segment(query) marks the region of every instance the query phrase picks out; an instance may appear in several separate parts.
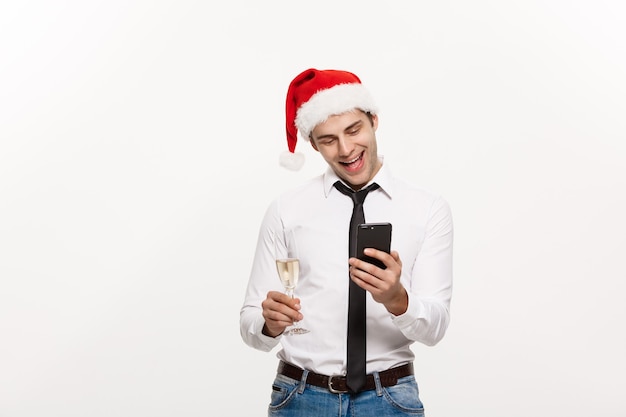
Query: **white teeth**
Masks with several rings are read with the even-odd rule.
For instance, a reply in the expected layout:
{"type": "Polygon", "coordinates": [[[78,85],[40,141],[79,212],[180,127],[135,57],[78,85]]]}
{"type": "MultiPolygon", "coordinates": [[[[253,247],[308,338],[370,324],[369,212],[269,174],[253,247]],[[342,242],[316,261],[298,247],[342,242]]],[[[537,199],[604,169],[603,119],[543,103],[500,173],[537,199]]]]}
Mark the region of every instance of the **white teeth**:
{"type": "Polygon", "coordinates": [[[359,156],[350,161],[344,162],[344,164],[351,164],[357,161],[360,157],[360,154],[359,156]]]}

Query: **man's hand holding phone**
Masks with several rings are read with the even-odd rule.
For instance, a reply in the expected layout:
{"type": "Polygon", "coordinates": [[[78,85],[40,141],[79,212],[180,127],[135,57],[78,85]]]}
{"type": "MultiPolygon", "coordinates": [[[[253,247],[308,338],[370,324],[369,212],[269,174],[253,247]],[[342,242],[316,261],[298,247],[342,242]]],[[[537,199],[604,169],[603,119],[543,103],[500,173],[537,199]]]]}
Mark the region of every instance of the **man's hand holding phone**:
{"type": "Polygon", "coordinates": [[[384,305],[389,312],[395,315],[404,314],[408,306],[408,295],[400,280],[402,269],[402,265],[399,255],[396,251],[390,251],[391,239],[391,223],[373,223],[360,225],[357,234],[357,258],[349,258],[351,279],[362,288],[371,293],[374,300],[384,305]]]}

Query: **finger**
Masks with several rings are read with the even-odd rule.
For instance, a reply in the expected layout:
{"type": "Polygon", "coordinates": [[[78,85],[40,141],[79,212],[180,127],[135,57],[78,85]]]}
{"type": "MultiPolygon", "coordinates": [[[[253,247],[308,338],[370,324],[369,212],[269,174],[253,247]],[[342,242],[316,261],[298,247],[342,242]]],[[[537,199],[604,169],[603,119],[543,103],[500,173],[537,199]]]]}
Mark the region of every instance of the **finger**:
{"type": "Polygon", "coordinates": [[[275,303],[275,304],[268,306],[268,308],[263,310],[267,313],[267,318],[277,321],[284,321],[284,322],[296,320],[301,320],[302,314],[298,311],[299,305],[297,309],[292,308],[291,306],[280,303],[275,303]]]}
{"type": "Polygon", "coordinates": [[[264,309],[262,314],[266,322],[271,324],[275,328],[279,326],[285,327],[292,325],[294,320],[293,315],[298,315],[299,313],[291,309],[283,309],[284,306],[277,309],[264,309]]]}
{"type": "MultiPolygon", "coordinates": [[[[384,283],[381,279],[362,269],[359,269],[353,266],[350,271],[350,278],[360,287],[367,291],[372,293],[379,292],[384,285],[384,283]]],[[[380,269],[374,266],[373,268],[380,270],[380,269]]]]}
{"type": "Polygon", "coordinates": [[[367,274],[371,275],[376,278],[378,278],[384,270],[373,264],[356,258],[350,258],[349,263],[351,268],[355,270],[366,272],[367,274]]]}
{"type": "MultiPolygon", "coordinates": [[[[286,294],[281,292],[272,291],[268,293],[267,300],[266,298],[265,302],[270,303],[274,303],[278,305],[283,305],[287,306],[291,309],[296,310],[300,310],[301,306],[300,305],[300,298],[293,298],[286,294]]],[[[268,304],[269,306],[273,304],[268,304]]]]}
{"type": "Polygon", "coordinates": [[[274,311],[269,311],[264,315],[265,321],[273,323],[273,326],[281,326],[285,327],[293,324],[293,320],[288,316],[280,312],[274,311]]]}
{"type": "Polygon", "coordinates": [[[402,262],[400,258],[399,253],[396,251],[391,251],[390,255],[394,260],[400,267],[402,266],[402,262]]]}
{"type": "Polygon", "coordinates": [[[362,269],[381,279],[385,279],[384,276],[391,277],[388,273],[393,270],[394,275],[399,275],[402,269],[402,263],[397,251],[392,251],[389,253],[368,247],[364,252],[365,255],[377,259],[385,265],[385,268],[380,268],[380,271],[370,268],[366,265],[361,266],[362,269]]]}
{"type": "Polygon", "coordinates": [[[382,260],[382,257],[385,257],[389,255],[388,253],[374,248],[365,248],[364,250],[364,254],[371,257],[382,260]]]}

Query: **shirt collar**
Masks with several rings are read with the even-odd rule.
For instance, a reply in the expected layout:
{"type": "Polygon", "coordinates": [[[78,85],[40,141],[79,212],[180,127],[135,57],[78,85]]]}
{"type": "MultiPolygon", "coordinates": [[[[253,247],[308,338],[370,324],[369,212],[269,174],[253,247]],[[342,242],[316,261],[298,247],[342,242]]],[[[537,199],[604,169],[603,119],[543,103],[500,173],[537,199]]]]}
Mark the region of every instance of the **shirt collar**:
{"type": "MultiPolygon", "coordinates": [[[[383,156],[378,156],[382,164],[381,168],[375,176],[366,186],[374,182],[378,183],[381,190],[391,198],[392,198],[392,174],[387,164],[383,163],[383,156]]],[[[337,181],[342,181],[329,166],[324,174],[323,180],[325,197],[327,198],[332,191],[332,190],[336,190],[333,184],[337,181]]]]}

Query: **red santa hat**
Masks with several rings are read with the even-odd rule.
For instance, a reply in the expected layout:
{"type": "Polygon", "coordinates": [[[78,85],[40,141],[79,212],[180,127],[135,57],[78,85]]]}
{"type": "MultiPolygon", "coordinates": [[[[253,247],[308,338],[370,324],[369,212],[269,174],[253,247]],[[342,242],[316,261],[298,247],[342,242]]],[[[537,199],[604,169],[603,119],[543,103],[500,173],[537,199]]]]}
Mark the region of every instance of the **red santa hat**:
{"type": "Polygon", "coordinates": [[[370,94],[361,83],[360,79],[355,74],[345,71],[308,69],[296,76],[290,84],[287,94],[286,105],[286,128],[288,151],[283,152],[280,157],[280,165],[292,170],[299,170],[304,162],[304,155],[295,151],[297,140],[298,132],[303,139],[308,141],[311,131],[319,124],[327,120],[329,116],[341,114],[356,109],[376,114],[378,110],[370,94]]]}

